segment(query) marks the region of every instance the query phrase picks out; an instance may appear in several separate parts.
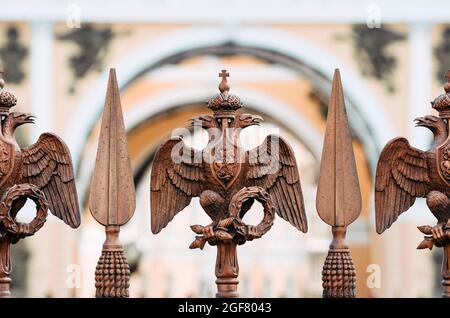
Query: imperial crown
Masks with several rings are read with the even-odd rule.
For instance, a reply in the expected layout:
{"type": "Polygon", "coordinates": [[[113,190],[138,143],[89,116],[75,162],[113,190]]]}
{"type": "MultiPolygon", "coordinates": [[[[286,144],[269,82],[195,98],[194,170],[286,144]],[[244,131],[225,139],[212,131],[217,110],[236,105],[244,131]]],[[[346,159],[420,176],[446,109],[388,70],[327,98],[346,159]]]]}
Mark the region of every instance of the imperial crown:
{"type": "MultiPolygon", "coordinates": [[[[0,116],[8,115],[9,113],[10,108],[11,108],[17,104],[17,100],[15,96],[11,93],[4,90],[5,83],[4,79],[0,77],[0,116]]],[[[4,73],[0,71],[0,74],[4,73]]]]}
{"type": "Polygon", "coordinates": [[[447,73],[447,82],[444,86],[444,89],[446,93],[439,96],[433,101],[431,102],[432,106],[432,108],[439,112],[439,116],[442,118],[450,118],[450,69],[447,73]]]}
{"type": "Polygon", "coordinates": [[[216,95],[208,101],[208,106],[214,113],[214,117],[222,117],[233,116],[236,110],[242,107],[242,103],[239,97],[233,94],[229,94],[230,86],[227,81],[229,74],[226,70],[222,70],[219,76],[223,78],[219,86],[220,93],[216,95]]]}

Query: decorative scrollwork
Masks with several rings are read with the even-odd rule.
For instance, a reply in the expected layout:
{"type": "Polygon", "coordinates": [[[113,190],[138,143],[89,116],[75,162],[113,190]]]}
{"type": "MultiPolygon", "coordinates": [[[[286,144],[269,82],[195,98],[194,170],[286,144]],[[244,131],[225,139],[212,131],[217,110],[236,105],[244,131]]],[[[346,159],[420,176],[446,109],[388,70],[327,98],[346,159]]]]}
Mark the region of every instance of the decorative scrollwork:
{"type": "Polygon", "coordinates": [[[442,175],[445,179],[450,180],[450,147],[447,147],[443,150],[442,155],[442,159],[443,159],[440,164],[441,168],[442,175]]]}
{"type": "Polygon", "coordinates": [[[190,248],[194,249],[198,248],[203,249],[207,241],[211,245],[217,245],[218,241],[226,243],[235,240],[237,244],[241,245],[248,241],[260,238],[269,231],[273,224],[275,216],[272,200],[268,192],[260,187],[255,186],[253,187],[244,187],[233,196],[229,206],[230,217],[221,220],[214,226],[205,227],[200,225],[195,225],[191,226],[192,231],[197,234],[202,234],[196,237],[195,241],[191,243],[190,248]],[[261,203],[264,209],[264,216],[260,223],[256,226],[245,224],[242,220],[245,213],[242,208],[244,203],[250,200],[255,200],[261,203]]]}
{"type": "Polygon", "coordinates": [[[35,234],[39,230],[40,230],[46,221],[48,210],[48,203],[43,192],[35,186],[31,184],[18,184],[20,185],[15,185],[8,190],[3,197],[0,206],[0,223],[4,237],[7,233],[11,235],[11,243],[16,243],[21,239],[35,234]],[[29,198],[35,202],[36,206],[36,215],[32,221],[28,223],[20,223],[16,221],[16,215],[10,213],[14,209],[14,204],[18,199],[29,198]]]}
{"type": "Polygon", "coordinates": [[[216,170],[216,174],[218,178],[226,183],[231,179],[235,177],[236,164],[234,162],[233,164],[227,163],[214,163],[214,167],[218,170],[216,170]]]}

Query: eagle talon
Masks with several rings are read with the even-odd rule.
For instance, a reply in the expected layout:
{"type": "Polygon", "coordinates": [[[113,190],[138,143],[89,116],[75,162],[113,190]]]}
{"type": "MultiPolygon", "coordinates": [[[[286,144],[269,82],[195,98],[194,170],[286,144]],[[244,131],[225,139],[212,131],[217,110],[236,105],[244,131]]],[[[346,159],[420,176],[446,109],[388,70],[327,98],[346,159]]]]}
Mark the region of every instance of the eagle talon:
{"type": "Polygon", "coordinates": [[[444,223],[438,223],[436,226],[432,227],[431,232],[433,238],[437,246],[441,246],[445,244],[446,240],[446,235],[444,231],[444,223]]]}
{"type": "Polygon", "coordinates": [[[208,240],[215,237],[214,228],[212,224],[209,225],[204,227],[202,230],[203,233],[202,233],[205,240],[208,240]]]}
{"type": "Polygon", "coordinates": [[[257,238],[261,237],[259,236],[257,227],[252,225],[247,225],[247,238],[245,238],[249,241],[251,241],[256,238],[257,238]]]}
{"type": "Polygon", "coordinates": [[[19,238],[24,238],[30,235],[30,228],[28,224],[18,223],[18,227],[17,236],[21,237],[19,238]]]}

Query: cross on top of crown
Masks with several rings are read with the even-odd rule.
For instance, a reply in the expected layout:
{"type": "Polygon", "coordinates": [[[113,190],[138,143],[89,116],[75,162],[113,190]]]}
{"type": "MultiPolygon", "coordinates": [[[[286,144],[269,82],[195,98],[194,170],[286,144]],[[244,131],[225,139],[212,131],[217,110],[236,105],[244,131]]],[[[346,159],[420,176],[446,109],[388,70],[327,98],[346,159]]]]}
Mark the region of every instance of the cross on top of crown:
{"type": "MultiPolygon", "coordinates": [[[[219,78],[220,76],[223,80],[227,80],[225,79],[230,76],[229,72],[225,71],[227,70],[222,70],[219,74],[219,78]]],[[[450,70],[449,73],[450,75],[450,70]]]]}
{"type": "Polygon", "coordinates": [[[227,77],[231,76],[230,75],[226,70],[222,70],[219,74],[219,77],[223,78],[219,85],[219,89],[221,93],[224,93],[226,91],[228,92],[230,88],[230,87],[227,81],[227,77]]]}

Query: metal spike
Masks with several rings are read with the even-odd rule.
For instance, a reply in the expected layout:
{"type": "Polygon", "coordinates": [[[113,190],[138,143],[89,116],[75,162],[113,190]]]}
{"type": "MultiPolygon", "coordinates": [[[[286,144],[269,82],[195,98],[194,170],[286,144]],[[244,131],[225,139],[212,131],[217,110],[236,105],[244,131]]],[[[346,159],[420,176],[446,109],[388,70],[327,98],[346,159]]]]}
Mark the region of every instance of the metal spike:
{"type": "Polygon", "coordinates": [[[119,239],[120,227],[129,221],[134,214],[135,206],[135,189],[128,149],[127,139],[121,107],[119,91],[115,71],[110,69],[109,79],[97,153],[97,159],[91,186],[89,207],[94,218],[100,223],[105,226],[106,238],[96,269],[95,277],[96,297],[129,297],[129,288],[130,270],[124,253],[123,246],[119,239]]]}
{"type": "Polygon", "coordinates": [[[122,112],[118,87],[115,70],[110,70],[107,92],[97,153],[97,158],[90,193],[90,210],[94,218],[100,223],[104,225],[122,225],[129,221],[134,214],[135,206],[135,189],[128,150],[127,139],[122,112]]]}
{"type": "Polygon", "coordinates": [[[339,70],[336,69],[334,75],[327,120],[327,124],[323,149],[319,181],[316,200],[316,205],[319,215],[323,221],[332,226],[341,226],[345,227],[357,219],[361,211],[361,195],[351,137],[345,108],[344,95],[339,70]]]}
{"type": "Polygon", "coordinates": [[[355,298],[356,278],[356,272],[350,255],[350,251],[345,241],[346,231],[348,225],[359,217],[361,209],[361,196],[355,160],[345,107],[343,90],[339,70],[335,69],[328,113],[327,122],[316,202],[316,207],[321,219],[332,227],[333,238],[322,270],[323,290],[323,298],[355,298]]]}

